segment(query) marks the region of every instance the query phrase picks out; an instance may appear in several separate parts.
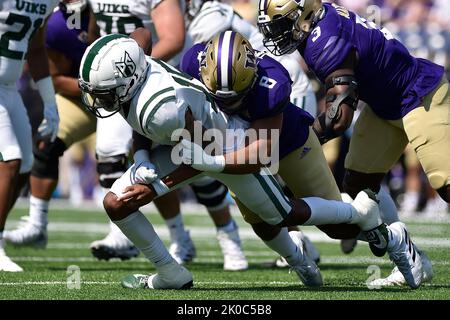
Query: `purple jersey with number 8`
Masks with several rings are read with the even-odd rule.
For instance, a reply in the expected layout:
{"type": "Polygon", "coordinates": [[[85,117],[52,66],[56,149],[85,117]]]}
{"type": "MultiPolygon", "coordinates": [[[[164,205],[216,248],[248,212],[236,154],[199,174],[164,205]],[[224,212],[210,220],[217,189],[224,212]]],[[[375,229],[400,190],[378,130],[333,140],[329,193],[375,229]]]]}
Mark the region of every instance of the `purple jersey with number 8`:
{"type": "MultiPolygon", "coordinates": [[[[283,120],[279,143],[280,159],[302,146],[308,138],[309,132],[309,126],[313,123],[314,119],[310,114],[294,105],[290,102],[291,86],[292,82],[288,72],[282,65],[267,55],[258,56],[258,67],[257,78],[252,89],[247,95],[243,102],[246,105],[249,116],[246,120],[251,122],[260,119],[272,117],[277,115],[283,112],[283,120]]],[[[182,71],[201,81],[199,71],[198,53],[205,50],[205,44],[196,44],[184,54],[180,67],[182,71]]]]}
{"type": "Polygon", "coordinates": [[[352,50],[356,50],[358,63],[355,69],[355,74],[359,84],[358,88],[360,99],[368,104],[378,116],[384,119],[393,120],[399,119],[415,108],[419,106],[422,98],[434,90],[440,82],[444,73],[444,68],[427,60],[415,58],[409,54],[408,50],[385,29],[380,29],[373,23],[365,20],[354,13],[336,5],[324,4],[325,15],[318,23],[307,40],[306,44],[301,53],[310,68],[322,82],[329,74],[338,69],[352,50]]]}

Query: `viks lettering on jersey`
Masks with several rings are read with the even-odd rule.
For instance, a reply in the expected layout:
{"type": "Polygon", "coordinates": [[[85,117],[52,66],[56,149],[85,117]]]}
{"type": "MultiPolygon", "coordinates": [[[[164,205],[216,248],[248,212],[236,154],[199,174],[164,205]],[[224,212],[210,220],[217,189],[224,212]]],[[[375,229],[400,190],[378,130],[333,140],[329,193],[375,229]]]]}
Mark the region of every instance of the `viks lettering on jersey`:
{"type": "Polygon", "coordinates": [[[96,12],[107,13],[130,13],[128,5],[116,4],[101,3],[97,3],[97,8],[96,12]]]}
{"type": "Polygon", "coordinates": [[[22,11],[26,11],[24,12],[35,14],[39,14],[43,15],[46,14],[47,9],[47,5],[43,3],[35,3],[22,0],[16,0],[16,6],[17,10],[22,11]]]}

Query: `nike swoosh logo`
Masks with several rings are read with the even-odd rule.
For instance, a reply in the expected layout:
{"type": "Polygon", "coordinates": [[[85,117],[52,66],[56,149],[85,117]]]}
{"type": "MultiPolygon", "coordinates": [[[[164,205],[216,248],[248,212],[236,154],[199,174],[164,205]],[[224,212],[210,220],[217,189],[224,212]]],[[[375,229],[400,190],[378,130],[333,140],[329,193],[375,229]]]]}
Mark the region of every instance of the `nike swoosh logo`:
{"type": "Polygon", "coordinates": [[[368,240],[370,240],[371,245],[375,246],[377,248],[381,249],[385,249],[387,245],[387,241],[386,240],[381,233],[377,230],[374,231],[367,235],[368,236],[368,240]],[[376,239],[376,243],[375,241],[376,239]]]}

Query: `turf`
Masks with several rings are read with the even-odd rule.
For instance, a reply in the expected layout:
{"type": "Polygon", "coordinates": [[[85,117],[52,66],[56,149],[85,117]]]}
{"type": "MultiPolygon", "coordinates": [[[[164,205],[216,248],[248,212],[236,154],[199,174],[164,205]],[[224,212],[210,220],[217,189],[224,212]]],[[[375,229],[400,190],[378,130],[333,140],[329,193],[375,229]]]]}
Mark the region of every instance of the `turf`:
{"type": "MultiPolygon", "coordinates": [[[[425,284],[417,290],[411,290],[406,287],[394,287],[371,291],[365,283],[369,276],[368,267],[379,268],[382,276],[387,276],[393,268],[387,258],[376,258],[370,254],[367,244],[360,243],[351,255],[342,255],[338,242],[327,241],[315,228],[303,228],[314,241],[322,256],[320,267],[326,284],[320,289],[305,288],[294,273],[289,274],[288,269],[276,269],[268,266],[276,258],[252,232],[239,216],[235,215],[243,238],[243,246],[250,263],[249,270],[241,272],[224,272],[222,268],[222,256],[214,234],[213,224],[204,211],[193,212],[184,216],[185,224],[189,228],[197,249],[197,257],[188,267],[194,274],[194,288],[186,291],[136,290],[121,288],[120,278],[132,273],[151,273],[155,270],[142,256],[128,261],[96,261],[91,255],[88,248],[91,241],[102,238],[107,232],[106,215],[99,210],[53,209],[50,214],[49,239],[47,250],[7,247],[8,255],[25,269],[23,273],[0,273],[0,299],[162,299],[166,300],[213,299],[256,299],[292,300],[315,299],[372,299],[381,300],[404,299],[450,299],[450,219],[441,222],[408,220],[408,225],[417,243],[426,251],[433,262],[435,275],[432,284],[425,284]],[[80,289],[70,289],[74,274],[68,270],[69,265],[80,269],[80,289]]],[[[147,216],[156,227],[164,241],[168,244],[168,233],[161,218],[154,212],[146,212],[147,216]]],[[[7,229],[16,226],[21,216],[26,214],[26,209],[15,209],[8,220],[7,229]]]]}

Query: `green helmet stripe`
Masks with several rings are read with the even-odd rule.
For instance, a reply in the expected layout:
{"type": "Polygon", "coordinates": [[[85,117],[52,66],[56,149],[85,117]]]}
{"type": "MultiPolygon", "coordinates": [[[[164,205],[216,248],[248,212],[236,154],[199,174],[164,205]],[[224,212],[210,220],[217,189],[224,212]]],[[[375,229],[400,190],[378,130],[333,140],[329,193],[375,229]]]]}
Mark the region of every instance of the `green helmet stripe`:
{"type": "Polygon", "coordinates": [[[97,42],[89,51],[85,59],[83,67],[82,76],[83,80],[87,82],[91,81],[90,80],[90,72],[94,59],[101,49],[103,47],[109,42],[115,39],[122,38],[128,38],[128,36],[119,34],[112,34],[110,35],[104,36],[104,37],[97,41],[97,42]]]}

